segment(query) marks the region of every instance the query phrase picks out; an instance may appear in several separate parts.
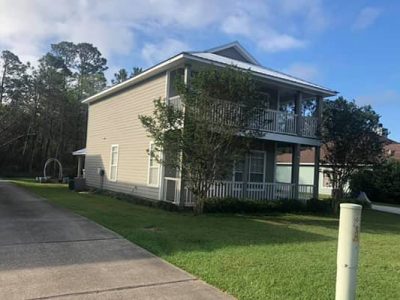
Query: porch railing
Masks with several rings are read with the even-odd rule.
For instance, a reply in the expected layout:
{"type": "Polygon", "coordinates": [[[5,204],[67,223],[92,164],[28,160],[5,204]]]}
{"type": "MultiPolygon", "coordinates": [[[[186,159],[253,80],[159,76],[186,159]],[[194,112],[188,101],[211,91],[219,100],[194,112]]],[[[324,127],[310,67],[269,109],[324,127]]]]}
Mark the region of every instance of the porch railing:
{"type": "MultiPolygon", "coordinates": [[[[297,129],[298,120],[299,116],[292,113],[269,109],[257,109],[252,112],[253,116],[248,122],[247,126],[250,129],[282,134],[297,135],[314,138],[317,137],[318,121],[316,117],[300,116],[300,130],[297,129]]],[[[215,105],[211,106],[211,121],[223,119],[226,125],[234,125],[242,119],[243,110],[238,104],[231,102],[216,99],[215,105]]],[[[167,103],[177,109],[182,109],[182,103],[179,96],[169,97],[167,103]]]]}
{"type": "MultiPolygon", "coordinates": [[[[221,198],[228,197],[232,197],[242,199],[248,199],[260,202],[274,200],[279,200],[294,199],[296,191],[296,184],[286,183],[247,183],[227,181],[220,181],[214,183],[210,188],[207,194],[208,198],[215,197],[221,198]]],[[[313,192],[313,185],[298,184],[297,186],[298,190],[298,200],[307,200],[312,198],[313,192]]],[[[195,202],[194,196],[185,188],[183,198],[184,196],[185,205],[190,206],[194,204],[195,202]]]]}

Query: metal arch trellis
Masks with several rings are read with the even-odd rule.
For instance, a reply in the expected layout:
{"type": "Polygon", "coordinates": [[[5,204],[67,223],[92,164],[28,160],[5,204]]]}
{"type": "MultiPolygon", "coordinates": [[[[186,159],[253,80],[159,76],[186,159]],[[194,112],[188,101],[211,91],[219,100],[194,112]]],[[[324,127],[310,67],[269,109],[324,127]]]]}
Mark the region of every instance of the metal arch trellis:
{"type": "Polygon", "coordinates": [[[54,158],[49,158],[46,162],[44,166],[43,175],[44,173],[44,178],[47,178],[46,171],[46,169],[49,163],[53,162],[53,161],[58,163],[59,167],[59,174],[58,179],[61,180],[62,180],[63,176],[63,171],[61,162],[58,159],[54,158]]]}

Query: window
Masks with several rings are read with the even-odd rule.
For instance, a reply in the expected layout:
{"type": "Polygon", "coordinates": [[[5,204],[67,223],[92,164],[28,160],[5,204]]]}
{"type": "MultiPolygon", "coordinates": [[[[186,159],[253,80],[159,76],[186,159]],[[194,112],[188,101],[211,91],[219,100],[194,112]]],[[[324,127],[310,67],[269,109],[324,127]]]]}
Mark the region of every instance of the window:
{"type": "Polygon", "coordinates": [[[110,170],[109,175],[110,173],[109,180],[111,181],[115,181],[117,180],[117,176],[118,158],[118,152],[119,146],[117,145],[111,145],[110,164],[110,170]]]}
{"type": "Polygon", "coordinates": [[[235,183],[236,182],[242,182],[243,180],[244,164],[244,160],[238,160],[240,161],[235,161],[234,166],[233,174],[235,183]]]}
{"type": "Polygon", "coordinates": [[[265,164],[265,153],[261,151],[255,151],[250,153],[249,158],[249,182],[264,182],[265,164]]]}
{"type": "Polygon", "coordinates": [[[178,94],[175,88],[176,82],[176,80],[183,79],[184,73],[184,69],[180,68],[181,69],[174,70],[170,72],[169,83],[169,95],[167,96],[171,97],[178,96],[178,94]]]}
{"type": "Polygon", "coordinates": [[[323,187],[328,187],[328,188],[332,187],[332,183],[330,177],[331,172],[325,171],[323,173],[323,187]]]}
{"type": "Polygon", "coordinates": [[[332,182],[331,180],[332,172],[326,171],[324,171],[323,176],[322,185],[325,187],[332,187],[332,182]]]}
{"type": "MultiPolygon", "coordinates": [[[[149,160],[148,179],[148,185],[158,187],[159,183],[159,164],[155,158],[151,155],[149,153],[149,160]]],[[[154,143],[150,143],[149,150],[150,153],[153,153],[155,149],[155,147],[154,143]]]]}

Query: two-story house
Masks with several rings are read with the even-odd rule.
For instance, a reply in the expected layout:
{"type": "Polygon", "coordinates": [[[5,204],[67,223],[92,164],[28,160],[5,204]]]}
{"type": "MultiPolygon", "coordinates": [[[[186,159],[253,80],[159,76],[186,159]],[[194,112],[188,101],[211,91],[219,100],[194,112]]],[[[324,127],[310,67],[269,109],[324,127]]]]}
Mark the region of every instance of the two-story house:
{"type": "MultiPolygon", "coordinates": [[[[318,170],[321,140],[317,136],[321,119],[323,97],[336,95],[335,91],[321,86],[262,66],[239,43],[235,42],[203,52],[182,52],[146,70],[140,74],[122,83],[116,85],[84,100],[89,108],[86,155],[85,164],[87,185],[155,200],[170,201],[177,204],[192,205],[194,200],[184,186],[178,172],[170,172],[148,155],[146,150],[152,147],[152,142],[137,116],[151,114],[154,109],[153,100],[160,97],[172,105],[180,106],[180,99],[173,87],[174,78],[179,74],[183,74],[185,81],[189,81],[196,71],[205,66],[220,68],[235,65],[238,69],[249,71],[261,84],[261,90],[269,96],[268,107],[265,108],[264,117],[269,120],[261,125],[263,134],[255,139],[251,151],[247,153],[242,163],[236,163],[232,171],[232,177],[220,182],[216,182],[209,190],[209,196],[225,197],[230,196],[259,200],[288,199],[299,199],[304,200],[318,195],[318,184],[299,184],[300,146],[304,145],[315,148],[315,170],[318,170]],[[278,182],[276,177],[277,155],[280,146],[292,154],[291,183],[278,182]],[[314,103],[312,112],[305,110],[303,103],[314,103]]],[[[319,171],[314,173],[314,182],[319,182],[319,171]]]]}

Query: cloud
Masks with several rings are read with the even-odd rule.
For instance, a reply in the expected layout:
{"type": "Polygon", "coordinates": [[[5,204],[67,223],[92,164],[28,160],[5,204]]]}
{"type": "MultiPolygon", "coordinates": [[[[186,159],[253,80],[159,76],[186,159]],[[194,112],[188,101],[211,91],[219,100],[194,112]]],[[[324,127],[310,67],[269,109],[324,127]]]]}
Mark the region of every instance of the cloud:
{"type": "Polygon", "coordinates": [[[378,18],[379,18],[382,13],[382,9],[374,7],[366,7],[361,10],[352,26],[353,30],[362,30],[367,28],[374,24],[378,18]]]}
{"type": "Polygon", "coordinates": [[[148,65],[152,65],[179,53],[189,49],[189,46],[185,43],[181,41],[174,39],[165,39],[157,43],[149,43],[145,44],[141,52],[141,54],[148,65]]]}
{"type": "Polygon", "coordinates": [[[92,42],[108,58],[115,56],[126,56],[138,53],[142,55],[146,63],[155,62],[190,45],[190,41],[197,42],[196,35],[205,32],[209,35],[222,35],[233,39],[244,38],[258,47],[261,51],[270,52],[283,51],[305,47],[315,31],[322,30],[327,26],[326,10],[320,0],[277,1],[267,0],[240,1],[222,0],[166,0],[162,1],[124,0],[29,0],[0,0],[0,49],[8,49],[16,53],[24,60],[34,60],[47,51],[50,43],[66,40],[77,42],[92,42]]]}
{"type": "Polygon", "coordinates": [[[399,92],[395,90],[385,90],[378,93],[366,95],[361,95],[357,97],[356,96],[356,100],[357,104],[362,105],[372,105],[370,106],[379,105],[386,105],[400,102],[400,92],[399,92]]]}
{"type": "Polygon", "coordinates": [[[297,1],[285,0],[280,1],[254,1],[250,7],[240,6],[225,18],[224,18],[220,27],[223,32],[229,35],[244,37],[254,42],[260,50],[267,52],[276,52],[305,47],[308,43],[307,36],[311,34],[325,29],[328,23],[328,18],[322,7],[321,1],[315,0],[301,0],[297,1]]]}
{"type": "Polygon", "coordinates": [[[306,80],[313,81],[317,80],[320,74],[316,66],[310,64],[302,63],[294,63],[284,70],[284,72],[289,74],[306,80]]]}

